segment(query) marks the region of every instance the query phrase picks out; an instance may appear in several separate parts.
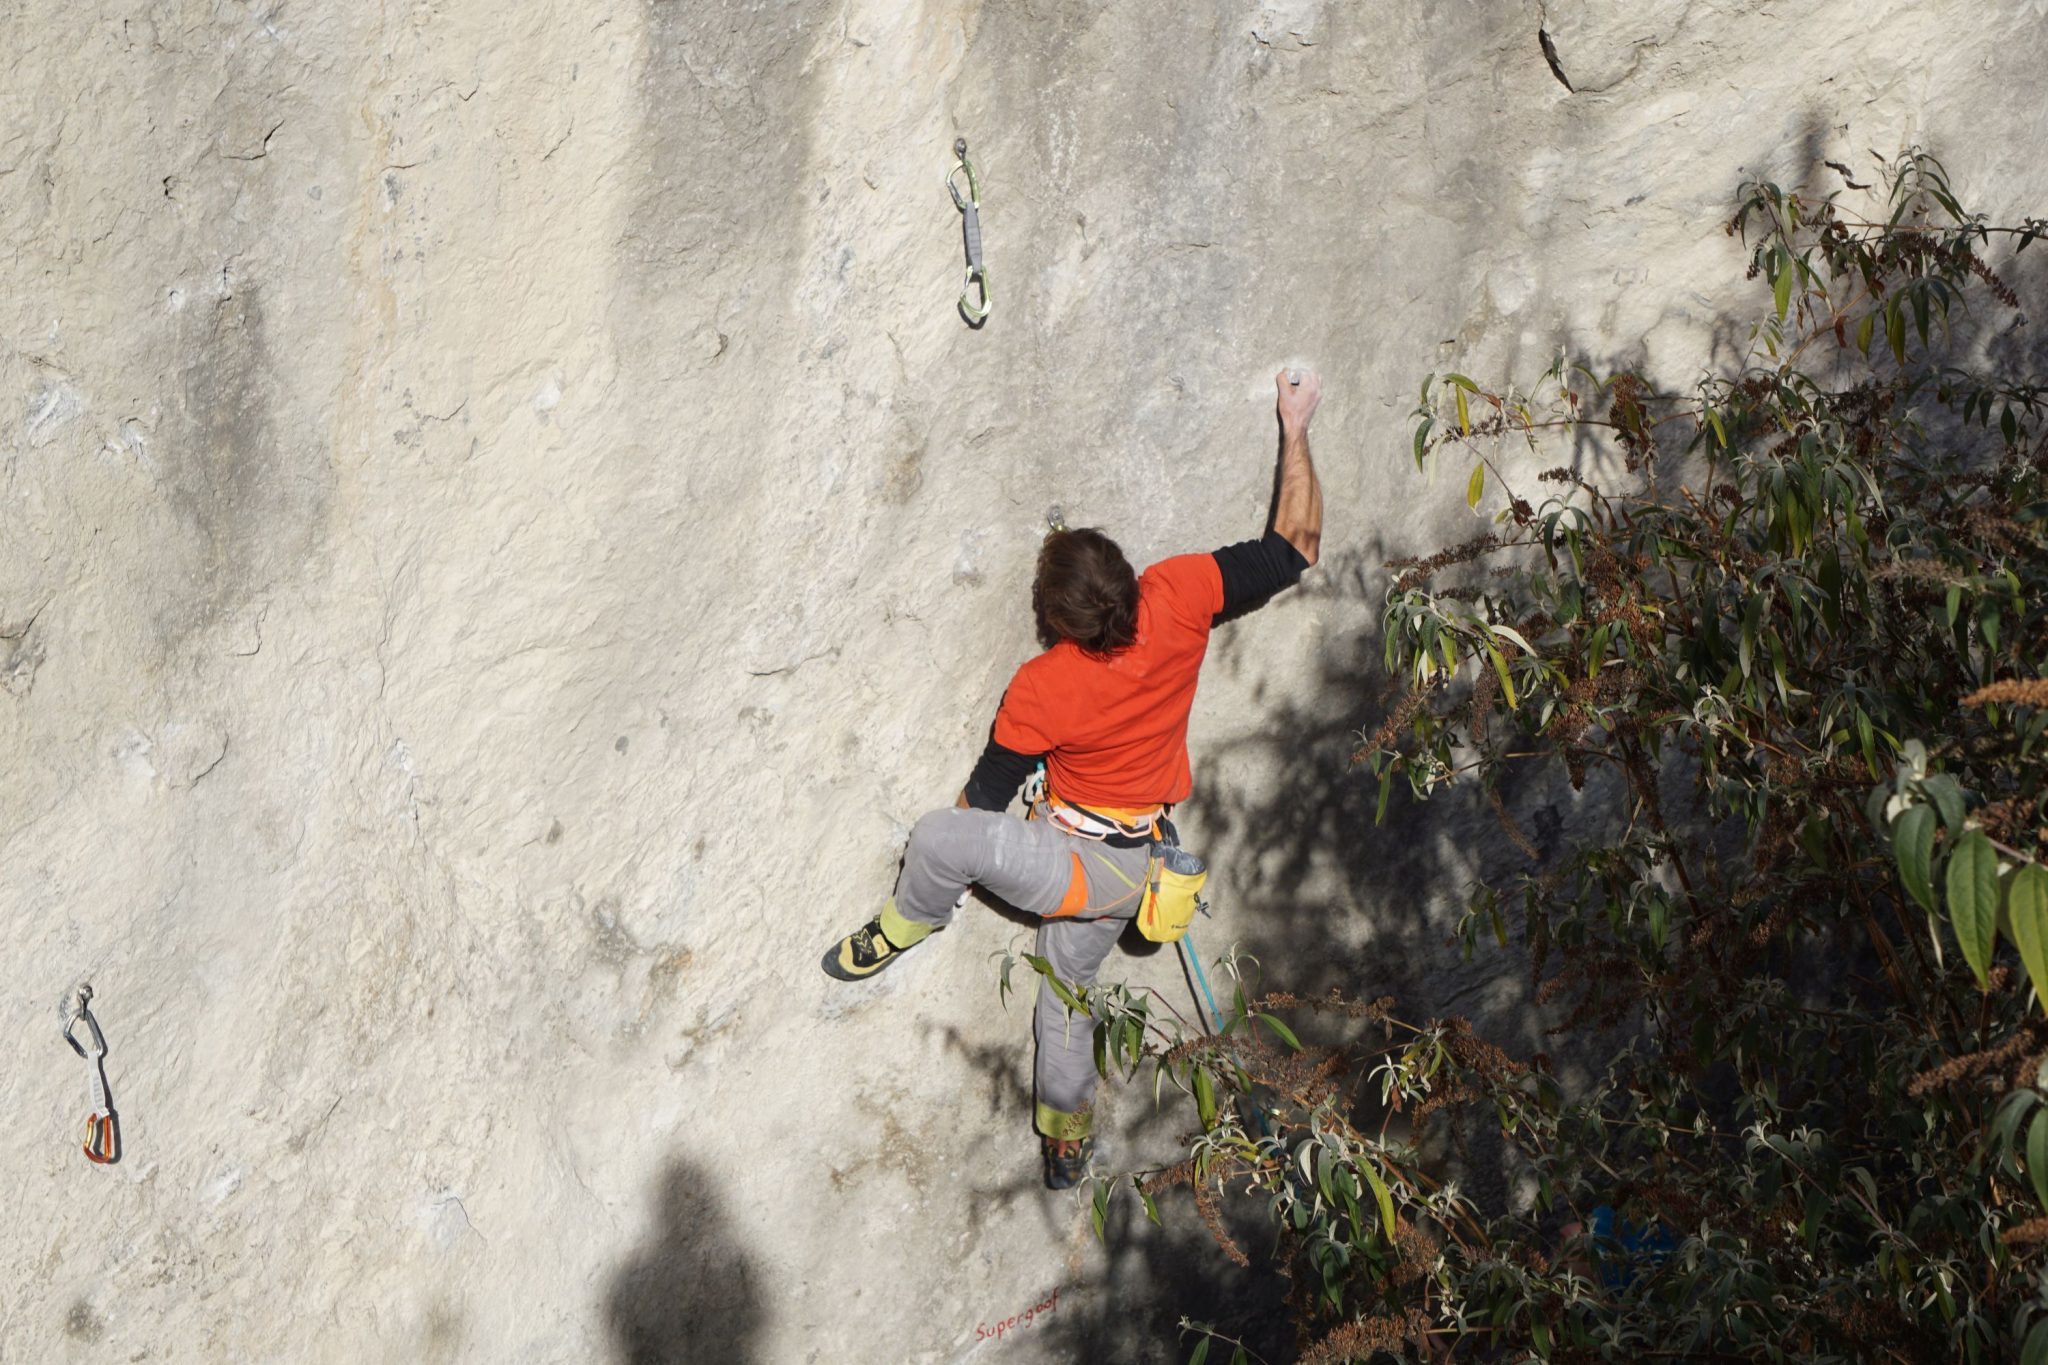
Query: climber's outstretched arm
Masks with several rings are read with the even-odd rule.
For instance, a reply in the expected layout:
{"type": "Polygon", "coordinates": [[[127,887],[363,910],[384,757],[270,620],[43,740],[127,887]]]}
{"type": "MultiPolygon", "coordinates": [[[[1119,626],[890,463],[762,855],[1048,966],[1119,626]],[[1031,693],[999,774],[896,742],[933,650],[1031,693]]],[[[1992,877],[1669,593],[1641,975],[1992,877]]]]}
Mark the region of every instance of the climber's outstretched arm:
{"type": "Polygon", "coordinates": [[[1313,371],[1298,371],[1299,383],[1290,383],[1288,370],[1275,375],[1278,392],[1277,407],[1282,436],[1280,484],[1271,528],[1293,546],[1310,566],[1317,561],[1322,525],[1322,495],[1309,452],[1308,428],[1321,396],[1320,377],[1313,371]]]}
{"type": "Polygon", "coordinates": [[[1227,546],[1213,552],[1221,574],[1223,607],[1215,616],[1218,621],[1252,608],[1298,581],[1302,573],[1317,560],[1322,524],[1322,496],[1310,457],[1307,435],[1309,422],[1320,399],[1320,380],[1313,372],[1300,372],[1300,383],[1291,383],[1284,369],[1276,378],[1282,438],[1280,478],[1271,525],[1261,539],[1227,546]]]}

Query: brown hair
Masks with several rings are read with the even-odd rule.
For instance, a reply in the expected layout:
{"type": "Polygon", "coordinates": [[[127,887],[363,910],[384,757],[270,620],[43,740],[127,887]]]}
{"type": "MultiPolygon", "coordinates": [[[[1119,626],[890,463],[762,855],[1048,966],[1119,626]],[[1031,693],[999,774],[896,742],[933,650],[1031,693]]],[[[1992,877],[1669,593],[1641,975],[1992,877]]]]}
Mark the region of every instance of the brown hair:
{"type": "Polygon", "coordinates": [[[1135,573],[1115,542],[1096,529],[1057,530],[1047,536],[1040,551],[1032,597],[1040,642],[1049,648],[1060,640],[1069,640],[1088,653],[1110,654],[1128,647],[1136,640],[1139,592],[1135,573]]]}

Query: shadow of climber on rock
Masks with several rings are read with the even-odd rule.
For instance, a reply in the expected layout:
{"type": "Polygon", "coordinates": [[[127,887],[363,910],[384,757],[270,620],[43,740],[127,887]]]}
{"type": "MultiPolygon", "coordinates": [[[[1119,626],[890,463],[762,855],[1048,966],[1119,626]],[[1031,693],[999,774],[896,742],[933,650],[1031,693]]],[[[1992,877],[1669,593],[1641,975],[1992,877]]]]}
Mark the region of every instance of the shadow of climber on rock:
{"type": "Polygon", "coordinates": [[[665,1169],[658,1186],[659,1209],[651,1237],[613,1276],[606,1304],[606,1320],[617,1360],[624,1365],[685,1365],[690,1362],[748,1365],[760,1359],[756,1339],[765,1321],[754,1260],[736,1240],[712,1182],[693,1164],[675,1160],[665,1169]]]}

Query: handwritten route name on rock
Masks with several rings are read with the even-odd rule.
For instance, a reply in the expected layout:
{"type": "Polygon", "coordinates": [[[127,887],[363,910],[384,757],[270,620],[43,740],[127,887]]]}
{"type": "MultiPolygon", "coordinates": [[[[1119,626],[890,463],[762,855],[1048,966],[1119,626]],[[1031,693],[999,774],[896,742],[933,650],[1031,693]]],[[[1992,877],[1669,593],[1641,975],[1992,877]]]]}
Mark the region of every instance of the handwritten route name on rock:
{"type": "Polygon", "coordinates": [[[1007,1333],[1013,1333],[1034,1326],[1039,1317],[1056,1312],[1060,1290],[1056,1286],[1046,1298],[1017,1314],[991,1325],[985,1322],[976,1325],[976,1340],[1000,1339],[1007,1333]]]}

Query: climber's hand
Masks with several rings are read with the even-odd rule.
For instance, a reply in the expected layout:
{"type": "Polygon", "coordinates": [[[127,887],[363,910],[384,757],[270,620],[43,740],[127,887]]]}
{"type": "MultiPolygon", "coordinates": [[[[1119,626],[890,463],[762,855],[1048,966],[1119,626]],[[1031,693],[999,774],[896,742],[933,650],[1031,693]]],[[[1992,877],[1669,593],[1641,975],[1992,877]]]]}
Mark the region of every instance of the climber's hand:
{"type": "Polygon", "coordinates": [[[1276,376],[1278,416],[1284,430],[1291,433],[1305,433],[1321,398],[1320,376],[1313,370],[1294,370],[1282,369],[1276,376]],[[1299,376],[1299,383],[1290,382],[1290,375],[1299,376]]]}

